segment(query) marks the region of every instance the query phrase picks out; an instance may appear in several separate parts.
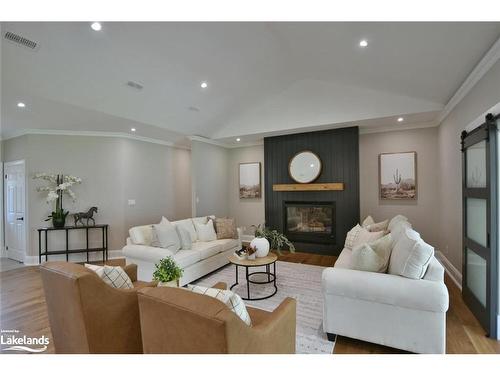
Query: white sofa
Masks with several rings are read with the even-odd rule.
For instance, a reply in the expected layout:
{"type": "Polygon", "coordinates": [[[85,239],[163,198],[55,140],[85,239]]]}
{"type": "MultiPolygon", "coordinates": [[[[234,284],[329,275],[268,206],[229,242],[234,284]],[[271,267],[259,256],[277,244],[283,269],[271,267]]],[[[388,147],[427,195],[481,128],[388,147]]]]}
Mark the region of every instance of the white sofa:
{"type": "Polygon", "coordinates": [[[449,302],[448,292],[444,282],[444,268],[433,256],[423,279],[413,279],[391,274],[360,271],[350,269],[352,251],[346,248],[341,253],[334,267],[326,268],[322,275],[322,289],[324,300],[323,328],[331,341],[338,335],[353,338],[417,353],[445,353],[446,335],[446,314],[449,302]]]}
{"type": "MultiPolygon", "coordinates": [[[[242,247],[241,240],[241,232],[238,228],[238,239],[223,239],[205,242],[199,241],[195,235],[192,236],[193,239],[192,248],[188,250],[180,250],[175,253],[167,249],[151,246],[152,238],[152,225],[145,225],[134,227],[129,230],[130,237],[127,238],[126,246],[122,250],[127,264],[136,263],[138,267],[138,280],[148,281],[152,280],[152,276],[155,269],[155,264],[161,259],[167,256],[171,256],[184,271],[183,275],[180,281],[181,285],[185,285],[229,263],[228,256],[242,247]]],[[[204,218],[200,218],[188,219],[171,222],[171,224],[176,225],[180,223],[187,225],[193,220],[203,220],[204,218]]],[[[193,233],[196,233],[193,225],[193,233]]]]}

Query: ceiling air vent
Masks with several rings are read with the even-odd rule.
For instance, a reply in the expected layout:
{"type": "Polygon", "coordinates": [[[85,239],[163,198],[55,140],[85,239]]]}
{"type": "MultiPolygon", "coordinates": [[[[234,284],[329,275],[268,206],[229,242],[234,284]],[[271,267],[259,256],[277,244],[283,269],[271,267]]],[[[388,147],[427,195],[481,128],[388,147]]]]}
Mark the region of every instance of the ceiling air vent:
{"type": "Polygon", "coordinates": [[[129,81],[125,84],[130,87],[137,90],[141,90],[143,89],[143,85],[139,83],[133,81],[129,81]]]}
{"type": "Polygon", "coordinates": [[[35,51],[39,48],[39,43],[26,38],[20,35],[7,31],[4,34],[4,39],[11,42],[16,44],[16,45],[24,47],[29,49],[35,51]]]}

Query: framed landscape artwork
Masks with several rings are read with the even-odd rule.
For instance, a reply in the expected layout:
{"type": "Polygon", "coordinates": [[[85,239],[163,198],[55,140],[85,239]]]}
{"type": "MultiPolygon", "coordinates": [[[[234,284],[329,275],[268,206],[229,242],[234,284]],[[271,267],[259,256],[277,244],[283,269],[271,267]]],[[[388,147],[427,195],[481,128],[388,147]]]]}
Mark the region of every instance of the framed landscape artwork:
{"type": "Polygon", "coordinates": [[[261,162],[254,162],[250,163],[239,163],[239,198],[244,199],[261,198],[261,162]]]}
{"type": "Polygon", "coordinates": [[[417,153],[413,152],[387,153],[383,153],[379,155],[379,183],[380,199],[385,200],[417,200],[417,177],[416,173],[417,169],[417,153]]]}

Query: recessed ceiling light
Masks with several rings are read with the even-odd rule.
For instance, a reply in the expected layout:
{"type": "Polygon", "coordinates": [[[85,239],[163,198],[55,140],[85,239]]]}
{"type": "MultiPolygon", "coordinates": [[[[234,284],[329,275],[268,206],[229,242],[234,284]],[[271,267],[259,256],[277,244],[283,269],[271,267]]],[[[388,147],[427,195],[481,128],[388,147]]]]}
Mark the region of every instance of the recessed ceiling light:
{"type": "Polygon", "coordinates": [[[94,22],[91,24],[91,28],[95,31],[100,31],[102,28],[101,24],[98,22],[94,22]]]}
{"type": "Polygon", "coordinates": [[[22,102],[18,102],[17,105],[17,107],[21,108],[25,108],[26,104],[25,106],[25,103],[22,102]]]}
{"type": "Polygon", "coordinates": [[[200,88],[204,88],[203,89],[208,87],[208,83],[206,82],[201,82],[200,86],[202,87],[200,88]]]}
{"type": "Polygon", "coordinates": [[[239,142],[242,140],[240,138],[236,138],[236,141],[239,142]]]}
{"type": "Polygon", "coordinates": [[[360,47],[364,47],[363,48],[368,46],[368,44],[367,40],[364,40],[364,39],[360,41],[359,44],[360,47]]]}
{"type": "Polygon", "coordinates": [[[396,120],[399,122],[403,122],[404,120],[404,118],[402,117],[400,117],[396,120]]]}
{"type": "Polygon", "coordinates": [[[136,132],[136,128],[131,128],[132,133],[133,132],[136,132]]]}

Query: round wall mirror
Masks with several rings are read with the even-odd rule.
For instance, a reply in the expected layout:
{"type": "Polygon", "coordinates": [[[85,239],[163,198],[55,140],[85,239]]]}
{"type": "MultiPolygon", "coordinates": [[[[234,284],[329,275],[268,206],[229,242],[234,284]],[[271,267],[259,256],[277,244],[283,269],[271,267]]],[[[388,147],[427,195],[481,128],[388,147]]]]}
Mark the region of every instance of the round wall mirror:
{"type": "Polygon", "coordinates": [[[308,183],[312,182],[318,178],[321,172],[322,164],[321,166],[321,161],[317,155],[311,151],[303,151],[298,153],[293,157],[291,159],[289,163],[289,174],[291,178],[295,181],[299,183],[308,183]]]}

